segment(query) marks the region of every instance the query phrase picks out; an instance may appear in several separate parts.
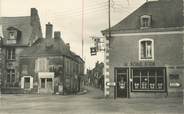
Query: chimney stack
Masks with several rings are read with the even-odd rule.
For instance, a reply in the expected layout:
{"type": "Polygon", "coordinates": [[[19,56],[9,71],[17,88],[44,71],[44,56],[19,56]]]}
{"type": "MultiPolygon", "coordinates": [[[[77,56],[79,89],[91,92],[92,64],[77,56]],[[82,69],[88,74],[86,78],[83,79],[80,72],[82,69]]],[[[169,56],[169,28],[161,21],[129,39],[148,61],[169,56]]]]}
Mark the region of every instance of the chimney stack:
{"type": "Polygon", "coordinates": [[[35,20],[36,21],[39,19],[38,12],[36,8],[31,8],[31,25],[34,25],[35,24],[35,20]]]}
{"type": "Polygon", "coordinates": [[[3,33],[3,29],[1,24],[0,26],[0,38],[4,38],[3,33]]]}
{"type": "Polygon", "coordinates": [[[70,50],[70,43],[66,43],[66,47],[70,50]]]}
{"type": "Polygon", "coordinates": [[[54,38],[61,38],[61,34],[60,31],[55,31],[54,34],[54,38]]]}
{"type": "Polygon", "coordinates": [[[46,23],[46,38],[52,38],[53,28],[53,26],[49,21],[47,25],[46,23]]]}

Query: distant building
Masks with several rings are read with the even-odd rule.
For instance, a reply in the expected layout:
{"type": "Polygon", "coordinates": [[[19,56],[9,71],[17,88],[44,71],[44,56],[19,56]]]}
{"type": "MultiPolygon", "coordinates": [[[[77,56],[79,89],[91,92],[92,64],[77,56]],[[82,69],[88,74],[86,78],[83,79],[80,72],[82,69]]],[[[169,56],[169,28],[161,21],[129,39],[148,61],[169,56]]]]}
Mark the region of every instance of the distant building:
{"type": "Polygon", "coordinates": [[[70,47],[69,44],[65,44],[63,40],[61,39],[60,32],[54,32],[54,39],[52,36],[52,24],[48,23],[46,26],[46,38],[40,38],[30,47],[24,50],[20,55],[20,70],[21,84],[21,88],[28,91],[28,92],[41,93],[48,93],[53,94],[51,93],[69,94],[78,92],[80,89],[80,79],[81,77],[84,73],[84,62],[79,56],[74,53],[70,51],[70,47]]]}
{"type": "Polygon", "coordinates": [[[102,63],[100,63],[97,61],[94,68],[90,70],[89,68],[87,71],[87,75],[88,79],[87,80],[90,86],[91,86],[102,89],[104,88],[104,63],[100,62],[102,63]]]}
{"type": "Polygon", "coordinates": [[[0,25],[2,30],[1,34],[3,34],[1,49],[1,50],[4,55],[4,59],[2,60],[6,63],[2,66],[4,68],[2,74],[2,86],[7,90],[12,88],[16,88],[20,86],[19,79],[20,79],[19,68],[19,54],[26,48],[30,46],[40,37],[42,37],[41,27],[40,22],[39,16],[37,11],[35,8],[31,8],[31,14],[30,16],[12,17],[0,17],[0,25]]]}
{"type": "Polygon", "coordinates": [[[181,97],[182,95],[184,81],[183,80],[183,70],[184,66],[183,62],[184,56],[183,49],[184,43],[183,34],[184,36],[183,27],[183,0],[159,0],[157,1],[149,1],[145,3],[140,7],[116,25],[112,26],[111,30],[112,36],[109,40],[108,35],[108,29],[102,32],[105,37],[106,35],[106,51],[105,74],[105,83],[110,83],[105,85],[105,95],[113,98],[142,97],[159,97],[163,96],[172,97],[181,97]]]}

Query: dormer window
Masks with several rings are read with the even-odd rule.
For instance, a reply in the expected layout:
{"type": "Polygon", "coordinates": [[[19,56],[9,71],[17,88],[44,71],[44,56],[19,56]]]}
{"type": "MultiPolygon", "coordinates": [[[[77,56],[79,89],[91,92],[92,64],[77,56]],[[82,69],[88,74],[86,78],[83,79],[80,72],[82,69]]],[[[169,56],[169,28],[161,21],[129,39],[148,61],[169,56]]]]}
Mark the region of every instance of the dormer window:
{"type": "Polygon", "coordinates": [[[141,25],[141,28],[144,28],[142,29],[151,27],[151,16],[147,15],[143,15],[143,17],[142,15],[140,20],[142,21],[140,21],[141,25]]]}
{"type": "Polygon", "coordinates": [[[14,27],[10,27],[8,28],[7,29],[8,33],[7,44],[14,44],[18,42],[16,41],[19,41],[21,37],[21,31],[14,27]]]}
{"type": "Polygon", "coordinates": [[[9,39],[15,39],[15,35],[14,32],[10,32],[9,35],[9,39]]]}

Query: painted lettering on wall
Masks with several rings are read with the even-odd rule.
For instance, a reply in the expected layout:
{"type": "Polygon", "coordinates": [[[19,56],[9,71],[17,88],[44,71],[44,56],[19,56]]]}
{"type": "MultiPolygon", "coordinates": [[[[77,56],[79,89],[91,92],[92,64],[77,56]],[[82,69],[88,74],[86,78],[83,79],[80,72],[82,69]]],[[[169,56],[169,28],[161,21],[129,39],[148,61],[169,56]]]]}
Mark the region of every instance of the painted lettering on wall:
{"type": "Polygon", "coordinates": [[[155,66],[155,62],[153,61],[138,61],[140,62],[134,61],[130,61],[132,62],[128,62],[123,65],[126,66],[155,66]]]}

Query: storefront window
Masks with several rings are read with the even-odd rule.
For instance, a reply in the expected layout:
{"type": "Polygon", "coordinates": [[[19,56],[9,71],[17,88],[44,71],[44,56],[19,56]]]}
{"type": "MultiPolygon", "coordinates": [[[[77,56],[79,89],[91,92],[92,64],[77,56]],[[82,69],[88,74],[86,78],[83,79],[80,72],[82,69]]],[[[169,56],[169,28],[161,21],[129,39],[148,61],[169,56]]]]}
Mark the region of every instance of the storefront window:
{"type": "Polygon", "coordinates": [[[132,68],[132,72],[133,76],[132,74],[133,80],[132,87],[132,91],[165,91],[165,69],[163,68],[132,68]]]}

